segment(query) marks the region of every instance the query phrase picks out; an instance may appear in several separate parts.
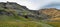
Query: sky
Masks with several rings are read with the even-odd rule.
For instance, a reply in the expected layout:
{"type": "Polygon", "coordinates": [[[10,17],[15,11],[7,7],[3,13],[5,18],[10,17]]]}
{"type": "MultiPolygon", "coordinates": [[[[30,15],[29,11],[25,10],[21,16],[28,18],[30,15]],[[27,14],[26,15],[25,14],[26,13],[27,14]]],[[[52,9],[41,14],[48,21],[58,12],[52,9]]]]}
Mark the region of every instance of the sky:
{"type": "MultiPolygon", "coordinates": [[[[0,2],[6,2],[7,1],[12,2],[16,2],[21,5],[23,5],[30,9],[31,10],[37,10],[42,8],[47,7],[50,5],[48,4],[57,3],[55,2],[60,3],[60,0],[0,0],[0,2]]],[[[51,5],[50,7],[52,7],[51,5]]]]}

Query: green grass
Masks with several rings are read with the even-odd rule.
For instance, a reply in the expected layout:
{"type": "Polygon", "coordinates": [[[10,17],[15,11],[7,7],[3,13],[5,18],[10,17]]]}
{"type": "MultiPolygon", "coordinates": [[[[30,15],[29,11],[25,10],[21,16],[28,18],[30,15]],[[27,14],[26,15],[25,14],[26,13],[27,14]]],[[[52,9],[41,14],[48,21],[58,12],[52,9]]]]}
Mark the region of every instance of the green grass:
{"type": "MultiPolygon", "coordinates": [[[[22,22],[2,22],[0,23],[0,27],[36,27],[40,24],[37,24],[33,22],[26,22],[20,21],[22,22]]],[[[41,27],[41,26],[40,25],[40,27],[41,27]]]]}
{"type": "Polygon", "coordinates": [[[0,22],[0,27],[51,27],[47,25],[44,26],[44,23],[43,25],[37,22],[36,24],[36,22],[28,21],[18,21],[20,22],[12,21],[9,21],[5,22],[0,22]]]}
{"type": "Polygon", "coordinates": [[[1,15],[0,18],[0,27],[45,27],[45,26],[46,25],[46,27],[50,27],[51,26],[49,26],[43,23],[34,21],[31,19],[25,19],[25,18],[20,16],[19,19],[17,19],[13,16],[1,15]],[[32,20],[32,21],[31,22],[31,20],[32,20]]]}
{"type": "Polygon", "coordinates": [[[54,27],[60,27],[60,22],[49,22],[46,24],[48,24],[54,27]]]}

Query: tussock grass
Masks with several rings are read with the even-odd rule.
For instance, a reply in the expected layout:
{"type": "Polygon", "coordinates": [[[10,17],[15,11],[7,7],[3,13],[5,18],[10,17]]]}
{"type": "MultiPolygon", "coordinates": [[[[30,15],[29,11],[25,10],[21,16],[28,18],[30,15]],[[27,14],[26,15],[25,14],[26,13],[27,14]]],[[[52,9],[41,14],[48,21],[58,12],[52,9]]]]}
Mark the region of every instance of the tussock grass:
{"type": "Polygon", "coordinates": [[[39,27],[37,26],[41,27],[40,24],[32,22],[26,22],[22,21],[18,22],[14,22],[10,21],[12,22],[9,21],[7,22],[0,22],[0,27],[39,27]]]}
{"type": "Polygon", "coordinates": [[[49,22],[46,24],[48,24],[55,27],[60,27],[60,22],[49,22]]]}

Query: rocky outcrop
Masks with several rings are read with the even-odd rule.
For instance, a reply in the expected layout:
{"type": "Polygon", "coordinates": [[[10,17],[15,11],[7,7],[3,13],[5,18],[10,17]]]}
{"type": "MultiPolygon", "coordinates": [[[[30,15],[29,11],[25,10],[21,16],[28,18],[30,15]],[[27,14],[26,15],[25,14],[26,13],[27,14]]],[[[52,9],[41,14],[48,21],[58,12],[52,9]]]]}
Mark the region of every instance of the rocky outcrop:
{"type": "Polygon", "coordinates": [[[0,5],[0,10],[3,10],[7,12],[0,11],[0,13],[6,14],[9,15],[11,14],[12,15],[14,14],[13,13],[18,15],[19,16],[21,16],[27,18],[35,18],[39,17],[35,14],[33,14],[37,11],[34,12],[33,10],[32,12],[28,10],[30,9],[26,8],[28,7],[22,6],[14,2],[5,2],[7,3],[1,2],[0,5]],[[12,13],[10,12],[14,12],[12,13]]]}

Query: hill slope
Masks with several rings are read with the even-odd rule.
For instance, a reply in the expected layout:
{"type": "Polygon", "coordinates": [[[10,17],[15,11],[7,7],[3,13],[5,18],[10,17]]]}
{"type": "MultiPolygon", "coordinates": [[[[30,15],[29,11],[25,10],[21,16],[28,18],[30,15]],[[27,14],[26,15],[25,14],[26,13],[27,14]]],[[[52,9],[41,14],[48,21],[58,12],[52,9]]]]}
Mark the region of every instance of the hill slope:
{"type": "Polygon", "coordinates": [[[25,6],[22,6],[14,2],[7,2],[7,3],[2,2],[0,3],[0,27],[53,27],[47,24],[44,24],[45,23],[38,22],[34,20],[35,18],[37,18],[38,16],[36,17],[36,14],[33,14],[32,12],[28,10],[28,8],[26,8],[25,6]],[[34,19],[32,19],[33,17],[34,19]],[[46,25],[44,26],[44,25],[46,25]],[[30,19],[31,18],[31,19],[30,19]]]}
{"type": "Polygon", "coordinates": [[[39,10],[39,13],[45,14],[49,16],[46,17],[51,16],[47,19],[52,21],[55,20],[56,20],[60,21],[59,18],[60,20],[60,10],[59,10],[55,8],[45,8],[47,9],[43,9],[39,10]]]}

